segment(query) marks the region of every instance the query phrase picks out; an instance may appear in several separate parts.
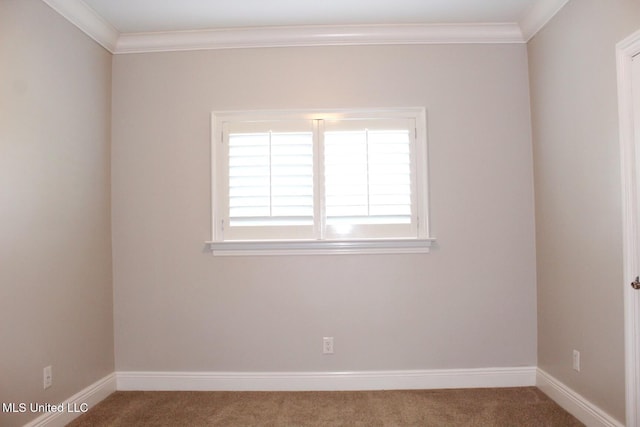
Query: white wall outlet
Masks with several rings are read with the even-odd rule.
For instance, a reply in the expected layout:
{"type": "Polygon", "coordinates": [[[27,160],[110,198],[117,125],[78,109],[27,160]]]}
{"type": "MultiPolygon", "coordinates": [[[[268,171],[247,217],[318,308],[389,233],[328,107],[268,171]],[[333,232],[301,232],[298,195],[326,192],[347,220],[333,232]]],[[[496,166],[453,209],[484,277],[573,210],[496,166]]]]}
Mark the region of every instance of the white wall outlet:
{"type": "Polygon", "coordinates": [[[43,369],[43,388],[46,389],[52,386],[52,366],[48,366],[43,369]]]}
{"type": "Polygon", "coordinates": [[[573,368],[574,370],[579,372],[580,370],[580,352],[576,350],[573,350],[573,368]]]}
{"type": "Polygon", "coordinates": [[[334,338],[332,337],[323,337],[323,354],[333,354],[334,352],[334,338]]]}

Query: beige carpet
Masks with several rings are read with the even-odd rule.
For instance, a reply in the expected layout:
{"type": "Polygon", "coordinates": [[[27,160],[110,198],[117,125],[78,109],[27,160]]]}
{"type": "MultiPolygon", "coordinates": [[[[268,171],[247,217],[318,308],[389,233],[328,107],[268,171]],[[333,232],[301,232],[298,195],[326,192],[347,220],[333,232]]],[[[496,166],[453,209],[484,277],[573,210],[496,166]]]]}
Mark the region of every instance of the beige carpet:
{"type": "Polygon", "coordinates": [[[71,427],[90,426],[334,426],[536,426],[579,426],[583,425],[534,387],[517,388],[440,390],[304,392],[116,392],[71,423],[71,427]]]}

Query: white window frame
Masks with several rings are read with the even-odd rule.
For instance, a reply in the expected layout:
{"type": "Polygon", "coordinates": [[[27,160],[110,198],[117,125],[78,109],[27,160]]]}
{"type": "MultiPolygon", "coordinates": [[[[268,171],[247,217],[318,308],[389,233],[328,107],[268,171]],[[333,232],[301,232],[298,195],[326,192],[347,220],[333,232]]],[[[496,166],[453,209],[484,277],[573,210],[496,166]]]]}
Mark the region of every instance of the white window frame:
{"type": "MultiPolygon", "coordinates": [[[[214,111],[211,115],[211,180],[212,214],[212,240],[206,243],[214,255],[222,256],[237,255],[290,255],[313,254],[342,254],[346,253],[365,254],[396,253],[427,253],[436,240],[429,234],[428,162],[426,112],[423,107],[415,108],[316,110],[264,111],[214,111]],[[221,209],[219,186],[226,182],[220,171],[226,170],[225,163],[229,160],[222,154],[223,126],[225,122],[239,122],[256,120],[256,118],[267,121],[306,120],[367,119],[388,119],[403,118],[415,120],[415,152],[412,159],[416,165],[415,192],[417,236],[409,238],[369,238],[333,240],[312,239],[308,240],[223,240],[224,228],[221,209]]],[[[319,187],[318,177],[314,176],[315,186],[319,187]]],[[[319,155],[317,147],[314,155],[319,155]]]]}

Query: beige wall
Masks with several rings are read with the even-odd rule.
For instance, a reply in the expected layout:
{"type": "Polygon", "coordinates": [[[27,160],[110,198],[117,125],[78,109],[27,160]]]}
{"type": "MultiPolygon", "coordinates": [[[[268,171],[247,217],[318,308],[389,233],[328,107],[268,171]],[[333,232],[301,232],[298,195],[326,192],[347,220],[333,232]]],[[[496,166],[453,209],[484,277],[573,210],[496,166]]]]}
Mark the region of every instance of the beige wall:
{"type": "Polygon", "coordinates": [[[113,222],[116,369],[120,371],[337,371],[391,369],[508,367],[536,365],[536,309],[532,162],[526,49],[525,45],[434,45],[250,49],[119,55],[114,58],[113,105],[113,222]],[[206,252],[204,242],[210,239],[210,114],[211,110],[387,107],[424,106],[428,109],[432,221],[433,234],[438,238],[438,247],[429,255],[300,256],[221,258],[206,252]],[[321,337],[335,336],[335,356],[321,356],[321,337]]]}
{"type": "MultiPolygon", "coordinates": [[[[110,117],[111,55],[39,0],[1,0],[0,5],[0,402],[23,402],[58,403],[114,371],[112,281],[110,222],[110,117]],[[53,365],[53,387],[43,391],[43,368],[47,365],[53,365]]],[[[0,413],[0,426],[21,425],[39,414],[11,415],[0,413]]]]}
{"type": "Polygon", "coordinates": [[[529,44],[536,201],[538,299],[538,363],[540,367],[618,419],[624,421],[624,364],[621,211],[615,52],[615,44],[640,27],[640,3],[634,0],[572,0],[529,44]],[[580,350],[582,368],[580,374],[572,370],[572,349],[580,350]]]}
{"type": "MultiPolygon", "coordinates": [[[[620,197],[614,44],[640,26],[640,5],[635,1],[572,0],[527,46],[514,45],[391,46],[257,49],[125,55],[114,57],[113,106],[113,219],[115,307],[112,303],[110,205],[111,55],[38,0],[1,0],[0,7],[0,205],[0,402],[59,402],[114,370],[113,315],[117,370],[204,371],[318,371],[539,366],[617,418],[624,419],[620,197]],[[210,236],[209,114],[213,110],[375,107],[425,106],[428,111],[432,231],[439,243],[430,255],[396,255],[214,258],[203,249],[210,236]],[[537,258],[537,330],[532,175],[535,179],[537,258]],[[335,336],[336,355],[320,355],[321,336],[335,336]],[[42,391],[42,367],[54,365],[54,387],[42,391]],[[582,351],[582,373],[571,371],[571,350],[582,351]],[[530,144],[528,72],[530,80],[534,169],[530,144]]],[[[20,425],[34,415],[0,415],[1,425],[20,425]]]]}

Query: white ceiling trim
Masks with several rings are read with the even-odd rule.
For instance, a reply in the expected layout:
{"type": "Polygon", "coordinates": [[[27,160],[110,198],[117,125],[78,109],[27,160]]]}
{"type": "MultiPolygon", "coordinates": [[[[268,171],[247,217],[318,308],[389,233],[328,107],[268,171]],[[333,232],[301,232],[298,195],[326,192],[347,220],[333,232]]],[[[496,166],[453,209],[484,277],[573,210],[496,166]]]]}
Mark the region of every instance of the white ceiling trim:
{"type": "Polygon", "coordinates": [[[119,35],[119,31],[81,0],[42,0],[45,3],[77,27],[109,51],[114,54],[119,35]]]}
{"type": "Polygon", "coordinates": [[[566,4],[570,0],[537,0],[529,10],[523,19],[519,23],[524,39],[527,42],[541,30],[566,4]]]}
{"type": "Polygon", "coordinates": [[[523,43],[533,37],[569,0],[538,0],[520,23],[472,24],[427,24],[381,25],[325,26],[273,27],[142,33],[119,33],[115,28],[81,0],[42,0],[48,5],[113,54],[191,50],[269,47],[352,45],[393,44],[445,44],[468,43],[523,43]]]}
{"type": "Polygon", "coordinates": [[[378,25],[332,26],[268,27],[195,31],[177,31],[157,33],[130,33],[121,35],[116,46],[116,53],[133,53],[167,51],[243,48],[310,46],[365,45],[418,44],[487,43],[524,43],[523,37],[517,24],[505,24],[417,25],[378,25]]]}

